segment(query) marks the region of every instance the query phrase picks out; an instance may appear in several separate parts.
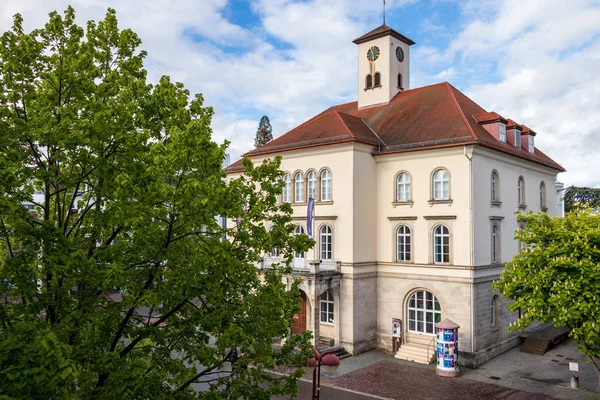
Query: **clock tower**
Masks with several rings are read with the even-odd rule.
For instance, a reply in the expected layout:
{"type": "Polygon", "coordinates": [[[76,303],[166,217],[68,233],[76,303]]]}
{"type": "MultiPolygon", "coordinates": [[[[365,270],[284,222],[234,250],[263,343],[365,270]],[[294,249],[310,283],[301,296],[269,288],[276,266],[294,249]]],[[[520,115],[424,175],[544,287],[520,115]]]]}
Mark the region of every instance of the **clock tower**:
{"type": "Polygon", "coordinates": [[[384,24],[377,28],[354,40],[353,43],[358,44],[358,108],[387,104],[397,93],[410,88],[410,46],[415,44],[412,40],[401,34],[384,24]]]}

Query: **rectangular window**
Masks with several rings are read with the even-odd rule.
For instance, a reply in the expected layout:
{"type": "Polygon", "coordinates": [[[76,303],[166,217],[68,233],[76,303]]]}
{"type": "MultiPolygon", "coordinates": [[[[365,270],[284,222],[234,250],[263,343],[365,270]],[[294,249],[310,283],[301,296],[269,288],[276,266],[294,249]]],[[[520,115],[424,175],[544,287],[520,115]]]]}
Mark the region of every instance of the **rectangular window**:
{"type": "Polygon", "coordinates": [[[499,123],[499,140],[504,143],[506,143],[506,125],[502,123],[499,123]]]}
{"type": "Polygon", "coordinates": [[[520,132],[516,129],[514,131],[514,137],[515,147],[520,148],[521,146],[521,136],[520,132]]]}
{"type": "Polygon", "coordinates": [[[528,139],[528,150],[530,153],[534,153],[534,136],[530,135],[528,139]]]}

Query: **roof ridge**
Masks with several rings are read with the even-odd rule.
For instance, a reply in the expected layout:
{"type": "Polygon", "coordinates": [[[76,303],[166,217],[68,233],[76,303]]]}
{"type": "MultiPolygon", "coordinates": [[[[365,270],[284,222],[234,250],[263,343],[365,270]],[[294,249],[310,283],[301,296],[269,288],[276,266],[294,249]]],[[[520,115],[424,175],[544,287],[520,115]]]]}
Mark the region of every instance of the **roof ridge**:
{"type": "Polygon", "coordinates": [[[342,124],[346,131],[351,135],[354,140],[356,140],[356,136],[350,129],[341,116],[341,112],[340,112],[336,110],[333,111],[342,124]]]}
{"type": "Polygon", "coordinates": [[[447,90],[450,95],[452,100],[454,104],[458,110],[461,117],[472,137],[476,142],[480,142],[479,141],[475,133],[471,127],[467,119],[454,94],[451,89],[451,88],[456,89],[446,81],[447,82],[444,82],[447,90]]]}

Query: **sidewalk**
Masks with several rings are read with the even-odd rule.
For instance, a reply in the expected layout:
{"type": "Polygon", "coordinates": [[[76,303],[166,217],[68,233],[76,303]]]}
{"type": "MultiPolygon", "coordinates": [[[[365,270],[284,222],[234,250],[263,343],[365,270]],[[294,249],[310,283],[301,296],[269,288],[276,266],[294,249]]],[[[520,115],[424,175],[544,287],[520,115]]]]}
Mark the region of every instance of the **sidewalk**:
{"type": "MultiPolygon", "coordinates": [[[[577,347],[573,340],[569,339],[555,347],[543,356],[521,353],[518,347],[495,358],[477,369],[461,368],[462,376],[457,378],[443,378],[435,375],[435,365],[425,365],[399,360],[376,350],[342,360],[337,371],[333,375],[322,371],[321,384],[334,388],[351,390],[388,399],[440,399],[451,400],[474,399],[539,400],[556,398],[565,399],[600,399],[600,393],[594,391],[597,384],[596,377],[591,365],[585,362],[585,357],[578,353],[577,347]],[[581,390],[570,389],[570,381],[569,362],[579,362],[581,390]]],[[[312,381],[312,375],[308,373],[303,377],[303,381],[312,381]]]]}

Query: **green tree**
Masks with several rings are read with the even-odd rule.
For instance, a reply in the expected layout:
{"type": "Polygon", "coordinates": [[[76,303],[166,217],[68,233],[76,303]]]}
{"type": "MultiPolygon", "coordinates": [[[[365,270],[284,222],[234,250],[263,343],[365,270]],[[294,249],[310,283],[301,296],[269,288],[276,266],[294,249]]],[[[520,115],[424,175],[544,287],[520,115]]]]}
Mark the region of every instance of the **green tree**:
{"type": "Polygon", "coordinates": [[[88,22],[85,29],[75,24],[75,11],[69,7],[62,16],[54,11],[43,28],[24,33],[21,15],[15,15],[13,28],[0,37],[0,277],[4,293],[0,305],[0,398],[108,399],[269,398],[272,394],[294,392],[300,371],[275,379],[263,370],[281,364],[299,365],[308,352],[308,335],[294,336],[278,349],[272,346],[273,338],[286,336],[299,306],[296,284],[287,291],[281,276],[290,270],[283,266],[258,274],[255,266],[262,253],[276,246],[290,262],[294,251],[305,251],[312,242],[305,236],[294,236],[290,204],[276,204],[276,194],[281,188],[278,158],[256,166],[245,159],[245,176],[226,182],[221,166],[227,144],[219,145],[211,141],[212,108],[203,106],[201,94],[191,97],[181,84],[162,77],[156,85],[147,84],[139,38],[132,30],[119,30],[115,11],[110,8],[102,22],[88,22]],[[224,367],[228,354],[235,348],[245,356],[236,363],[232,374],[220,378],[214,373],[224,367]],[[197,394],[192,387],[198,381],[211,381],[211,390],[197,394]],[[218,215],[229,219],[231,228],[222,228],[214,218],[218,215]],[[111,292],[115,286],[125,291],[119,301],[111,292]],[[267,232],[264,221],[276,228],[267,232]]]}
{"type": "Polygon", "coordinates": [[[527,246],[506,265],[499,281],[494,285],[504,297],[514,300],[509,306],[511,311],[522,310],[521,318],[510,329],[523,330],[534,321],[550,322],[556,326],[563,326],[571,329],[570,336],[575,339],[582,353],[586,354],[596,373],[600,384],[600,214],[588,209],[581,209],[567,214],[565,218],[557,217],[552,218],[544,213],[530,213],[518,216],[518,221],[526,224],[524,229],[516,231],[515,238],[527,246]]]}
{"type": "Polygon", "coordinates": [[[579,187],[571,186],[564,191],[564,198],[565,212],[569,212],[575,209],[583,207],[589,207],[595,209],[600,209],[600,188],[579,187]]]}
{"type": "Polygon", "coordinates": [[[273,139],[272,132],[272,128],[268,116],[264,115],[259,122],[259,126],[256,133],[255,140],[255,147],[257,148],[262,146],[267,143],[273,139]]]}

